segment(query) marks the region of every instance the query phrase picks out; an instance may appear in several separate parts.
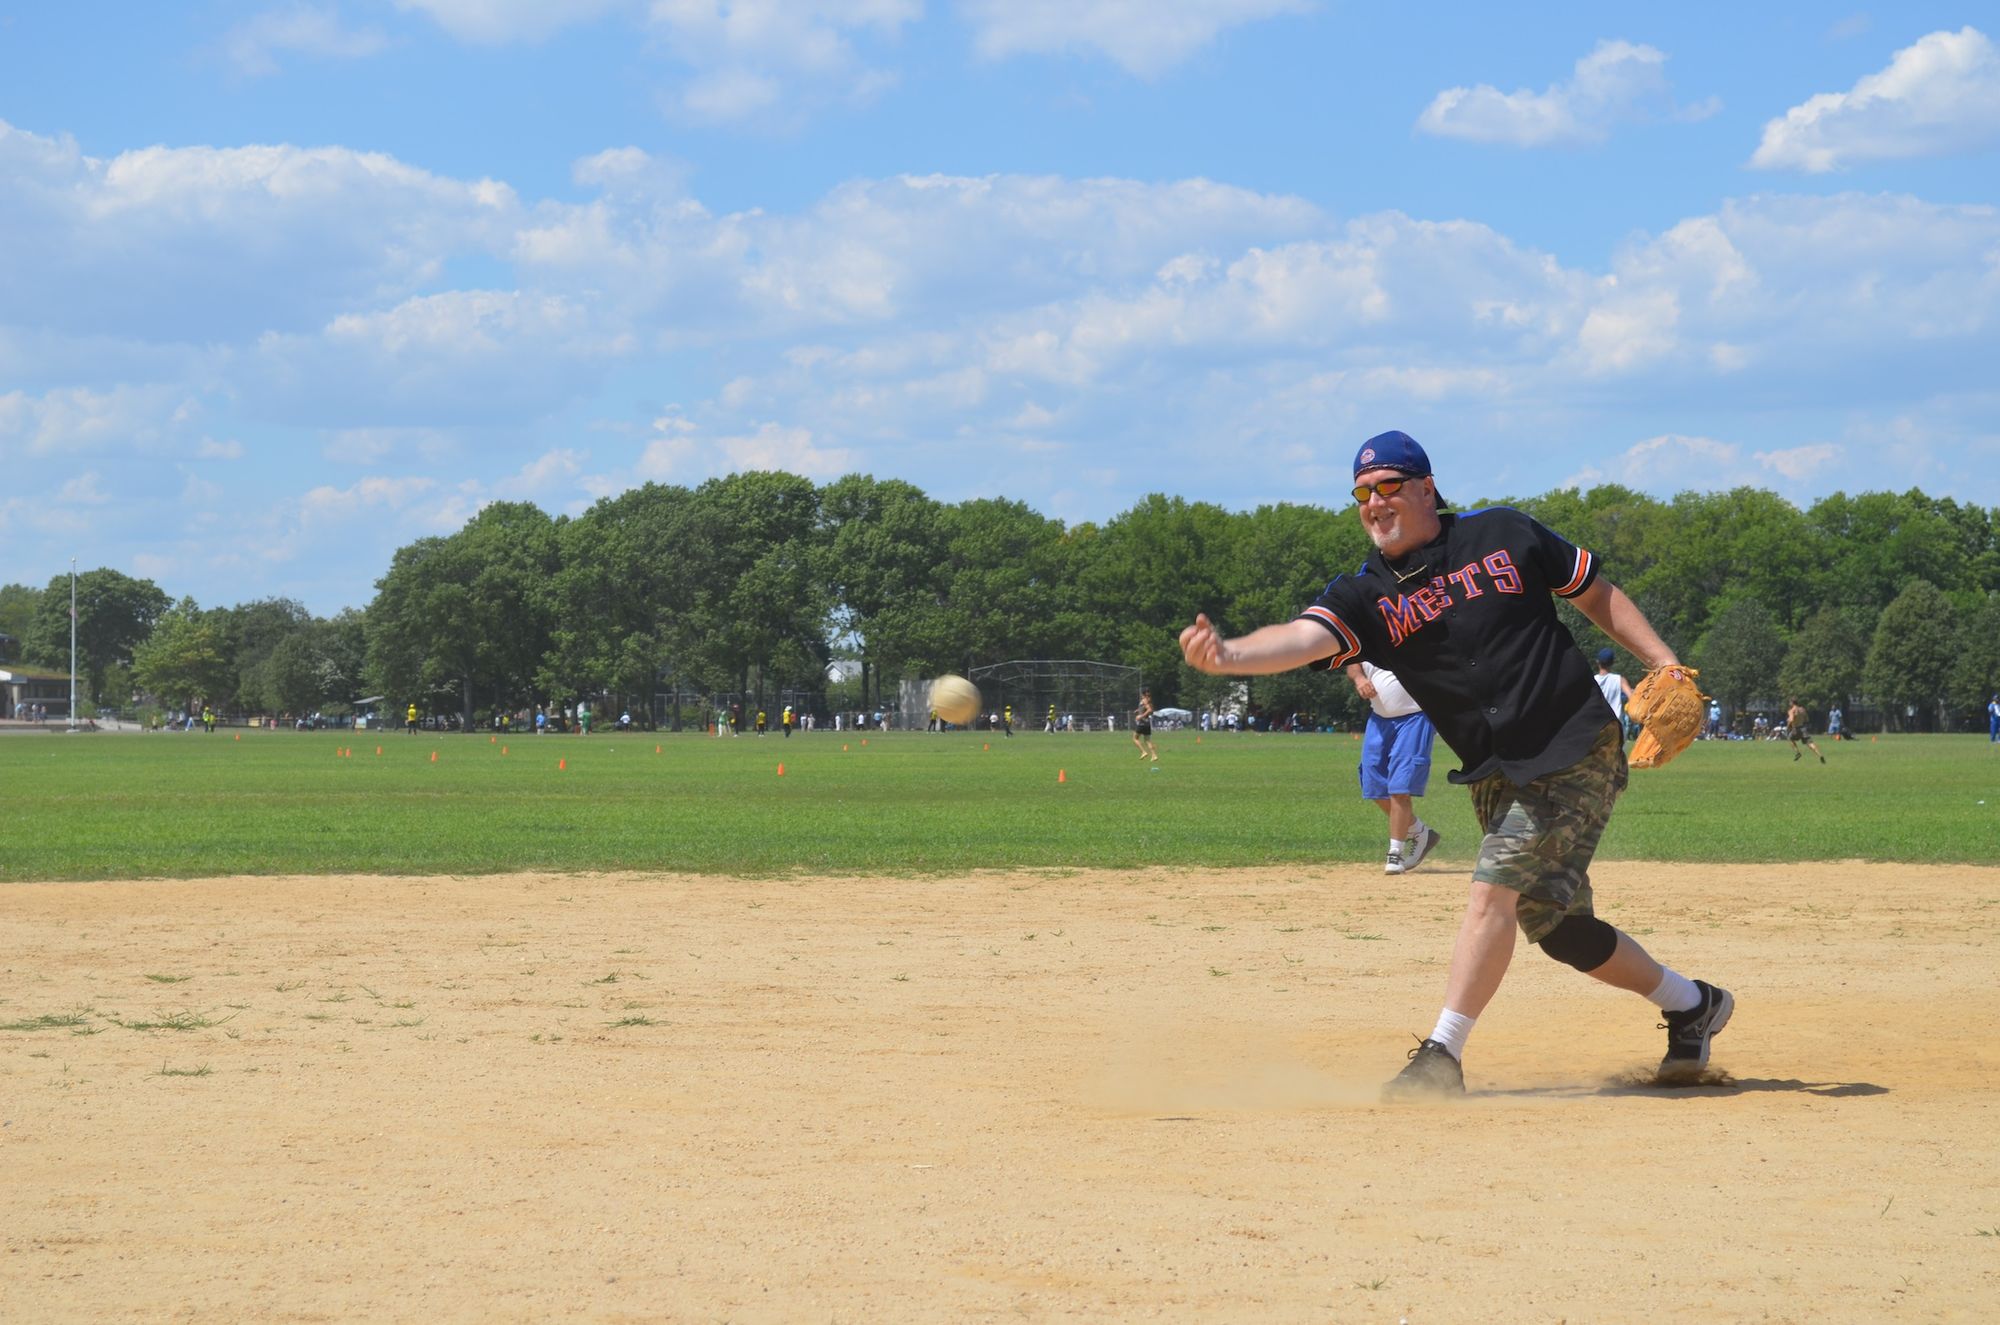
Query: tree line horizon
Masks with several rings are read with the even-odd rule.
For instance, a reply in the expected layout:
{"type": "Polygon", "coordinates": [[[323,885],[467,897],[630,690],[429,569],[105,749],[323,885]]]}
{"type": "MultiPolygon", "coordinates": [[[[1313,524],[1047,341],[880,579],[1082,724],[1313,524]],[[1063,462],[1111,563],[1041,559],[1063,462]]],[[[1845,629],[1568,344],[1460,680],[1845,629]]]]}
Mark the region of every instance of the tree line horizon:
{"type": "MultiPolygon", "coordinates": [[[[677,695],[697,714],[721,694],[755,706],[794,694],[819,711],[879,708],[896,683],[1013,659],[1086,658],[1138,667],[1158,705],[1206,709],[1236,702],[1239,682],[1195,674],[1180,661],[1176,633],[1200,611],[1234,634],[1295,615],[1333,575],[1357,570],[1371,546],[1351,507],[1279,502],[1240,512],[1155,492],[1109,520],[1068,525],[1007,497],[940,503],[905,481],[850,474],[822,485],[785,471],[744,471],[691,487],[651,483],[602,499],[580,515],[552,517],[530,502],[493,502],[453,534],[421,538],[396,550],[369,604],[320,618],[286,597],[211,608],[102,567],[78,576],[78,677],[89,705],[124,709],[145,695],[170,708],[201,702],[235,714],[343,713],[364,694],[479,725],[492,715],[590,697],[677,722],[682,713],[654,713],[658,696],[677,695]],[[831,680],[833,663],[849,663],[855,679],[831,680]]],[[[1515,506],[1592,552],[1731,711],[1799,699],[1820,714],[1836,704],[1889,729],[1952,729],[1976,718],[2000,684],[2000,511],[1911,491],[1828,495],[1802,510],[1770,491],[1746,487],[1661,500],[1615,484],[1457,506],[1515,506]]],[[[69,574],[46,586],[0,585],[0,645],[26,665],[69,670],[69,574]]],[[[1366,710],[1342,677],[1295,672],[1248,682],[1252,708],[1351,724],[1366,710]]],[[[1587,654],[1609,641],[1564,603],[1558,607],[1587,654]]],[[[1619,670],[1640,670],[1621,649],[1619,670]]]]}

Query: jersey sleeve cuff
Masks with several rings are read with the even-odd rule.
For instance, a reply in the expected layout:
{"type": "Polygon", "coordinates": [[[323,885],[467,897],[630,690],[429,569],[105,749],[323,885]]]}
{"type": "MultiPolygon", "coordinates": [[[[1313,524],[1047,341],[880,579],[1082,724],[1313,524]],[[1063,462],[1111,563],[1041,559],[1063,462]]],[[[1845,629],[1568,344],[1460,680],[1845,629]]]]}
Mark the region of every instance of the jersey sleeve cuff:
{"type": "Polygon", "coordinates": [[[1317,603],[1303,610],[1298,619],[1313,621],[1333,635],[1337,646],[1334,653],[1306,664],[1310,670],[1325,670],[1342,666],[1358,657],[1360,653],[1360,641],[1351,628],[1329,609],[1317,603]]]}
{"type": "Polygon", "coordinates": [[[1568,582],[1555,590],[1557,596],[1566,599],[1574,598],[1589,588],[1598,576],[1598,559],[1587,549],[1578,547],[1571,577],[1568,582]]]}

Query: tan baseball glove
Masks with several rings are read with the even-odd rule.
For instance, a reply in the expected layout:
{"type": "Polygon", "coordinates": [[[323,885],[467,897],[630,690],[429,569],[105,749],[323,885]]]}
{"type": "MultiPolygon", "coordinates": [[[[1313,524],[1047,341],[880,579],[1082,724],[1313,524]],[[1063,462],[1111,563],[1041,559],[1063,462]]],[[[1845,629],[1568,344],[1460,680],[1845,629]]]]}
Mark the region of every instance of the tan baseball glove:
{"type": "Polygon", "coordinates": [[[1634,689],[1626,705],[1626,711],[1644,728],[1634,743],[1629,761],[1633,768],[1661,768],[1688,747],[1702,729],[1706,714],[1706,698],[1696,685],[1697,670],[1677,664],[1652,670],[1634,689]]]}

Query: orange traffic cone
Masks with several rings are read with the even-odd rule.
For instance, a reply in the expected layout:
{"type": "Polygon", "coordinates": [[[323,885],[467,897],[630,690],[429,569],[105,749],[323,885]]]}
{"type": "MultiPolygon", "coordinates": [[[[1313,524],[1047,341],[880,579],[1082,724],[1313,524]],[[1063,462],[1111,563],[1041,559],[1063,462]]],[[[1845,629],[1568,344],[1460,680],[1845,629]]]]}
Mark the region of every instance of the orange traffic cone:
{"type": "Polygon", "coordinates": [[[505,757],[508,753],[508,747],[503,745],[500,749],[500,753],[505,757]]]}
{"type": "Polygon", "coordinates": [[[381,746],[376,746],[376,754],[379,758],[382,755],[383,751],[381,746]]]}
{"type": "Polygon", "coordinates": [[[777,776],[781,777],[785,775],[785,769],[783,763],[781,762],[777,765],[776,774],[777,776]]]}
{"type": "Polygon", "coordinates": [[[1062,769],[1059,769],[1057,781],[1059,785],[1066,783],[1066,771],[1062,769]]]}
{"type": "Polygon", "coordinates": [[[656,744],[655,751],[656,755],[659,755],[662,751],[660,744],[656,744]]]}
{"type": "Polygon", "coordinates": [[[430,753],[430,762],[435,763],[438,761],[438,754],[435,750],[430,753]]]}
{"type": "Polygon", "coordinates": [[[849,746],[847,744],[843,744],[841,748],[843,752],[847,752],[849,750],[849,746]]]}
{"type": "Polygon", "coordinates": [[[489,735],[489,744],[493,744],[497,743],[497,736],[489,735]]]}
{"type": "Polygon", "coordinates": [[[566,758],[561,758],[559,761],[559,771],[566,771],[566,758]]]}
{"type": "Polygon", "coordinates": [[[233,736],[235,741],[240,742],[241,737],[239,732],[233,736]]]}
{"type": "Polygon", "coordinates": [[[990,751],[990,743],[982,743],[982,750],[990,751]]]}

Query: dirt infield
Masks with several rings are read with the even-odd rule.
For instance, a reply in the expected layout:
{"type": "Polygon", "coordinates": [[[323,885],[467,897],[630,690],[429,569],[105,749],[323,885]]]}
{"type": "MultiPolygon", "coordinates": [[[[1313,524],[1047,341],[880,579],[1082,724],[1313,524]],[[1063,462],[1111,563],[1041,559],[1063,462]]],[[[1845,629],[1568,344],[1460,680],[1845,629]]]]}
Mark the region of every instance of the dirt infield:
{"type": "Polygon", "coordinates": [[[1651,1009],[1526,951],[1472,1040],[1462,1105],[1386,1109],[1374,1092],[1433,1018],[1465,880],[1437,871],[1390,881],[1371,871],[1003,874],[916,881],[527,876],[472,879],[297,878],[6,886],[0,907],[0,1320],[875,1321],[1018,1319],[1330,1321],[1989,1320],[2000,1297],[2000,1142],[1993,1029],[2000,1021],[2000,869],[1821,866],[1706,869],[1613,863],[1594,872],[1608,911],[1670,963],[1735,989],[1740,1006],[1715,1055],[1734,1083],[1670,1092],[1634,1084],[1664,1045],[1651,1009]]]}

